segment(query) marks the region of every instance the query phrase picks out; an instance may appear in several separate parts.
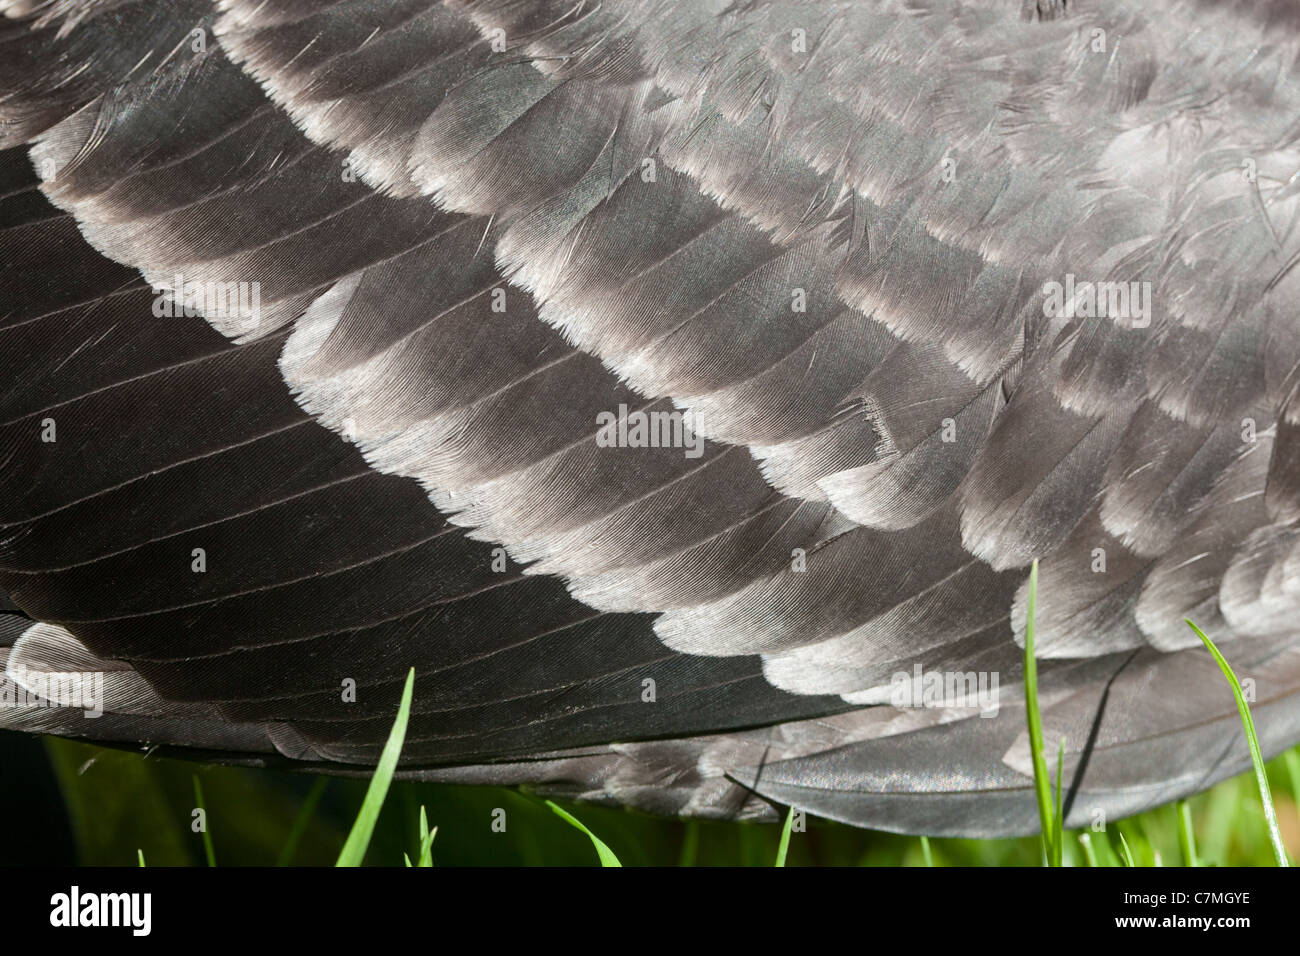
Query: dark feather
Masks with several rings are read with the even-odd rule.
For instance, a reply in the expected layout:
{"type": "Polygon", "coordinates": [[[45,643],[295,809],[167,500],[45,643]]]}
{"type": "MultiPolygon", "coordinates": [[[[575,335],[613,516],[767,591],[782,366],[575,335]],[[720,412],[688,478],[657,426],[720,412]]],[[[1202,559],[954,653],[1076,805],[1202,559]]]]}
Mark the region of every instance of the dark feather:
{"type": "Polygon", "coordinates": [[[105,717],[82,722],[56,706],[0,709],[4,726],[166,748],[235,762],[355,774],[378,759],[408,667],[419,675],[401,774],[427,779],[530,785],[584,799],[711,818],[770,818],[773,799],[860,825],[943,834],[1028,833],[1036,823],[1020,699],[1027,564],[1041,559],[1039,634],[1046,725],[1067,739],[1070,823],[1135,812],[1196,790],[1246,766],[1231,699],[1182,617],[1192,615],[1263,688],[1255,716],[1270,754],[1300,738],[1291,631],[1300,602],[1296,553],[1297,247],[1300,29],[1281,4],[1108,1],[1021,19],[1017,4],[914,2],[906,18],[878,3],[445,0],[230,0],[22,3],[0,29],[0,283],[0,656],[13,682],[76,666],[106,674],[105,717]],[[608,447],[598,422],[617,413],[693,416],[703,447],[608,447]],[[1001,678],[996,717],[969,687],[941,708],[904,707],[893,691],[914,670],[1001,678]],[[1142,315],[1048,308],[1049,284],[1136,283],[1142,315]],[[259,290],[254,314],[165,314],[190,281],[259,290]]]}

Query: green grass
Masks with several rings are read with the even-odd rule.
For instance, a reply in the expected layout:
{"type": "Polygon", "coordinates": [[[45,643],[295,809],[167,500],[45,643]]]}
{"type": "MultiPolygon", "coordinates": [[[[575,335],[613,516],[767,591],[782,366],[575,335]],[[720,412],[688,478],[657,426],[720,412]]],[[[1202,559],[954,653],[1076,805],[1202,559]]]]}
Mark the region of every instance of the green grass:
{"type": "Polygon", "coordinates": [[[1078,836],[1078,842],[1084,857],[1084,865],[1088,867],[1096,867],[1099,865],[1097,855],[1092,843],[1091,835],[1087,833],[1080,833],[1078,836]]]}
{"type": "Polygon", "coordinates": [[[1126,867],[1133,867],[1136,865],[1130,848],[1122,830],[1116,830],[1119,847],[1119,854],[1122,865],[1126,867]]]}
{"type": "Polygon", "coordinates": [[[555,814],[588,837],[596,850],[601,867],[621,867],[622,865],[618,858],[610,848],[575,817],[551,801],[547,799],[546,804],[555,814]]]}
{"type": "Polygon", "coordinates": [[[1199,866],[1196,853],[1194,828],[1189,803],[1185,800],[1180,800],[1175,805],[1178,816],[1180,845],[1184,865],[1188,867],[1194,867],[1199,866]]]}
{"type": "Polygon", "coordinates": [[[301,809],[294,820],[293,825],[276,861],[276,867],[289,866],[295,859],[299,845],[308,828],[310,822],[331,778],[321,776],[317,778],[302,805],[301,809]]]}
{"type": "Polygon", "coordinates": [[[786,815],[782,830],[775,863],[775,867],[785,867],[788,853],[794,815],[794,808],[789,808],[786,815]]]}
{"type": "Polygon", "coordinates": [[[420,836],[420,848],[416,867],[432,867],[432,846],[437,833],[437,827],[430,828],[428,824],[427,815],[425,807],[421,805],[419,818],[420,836]]]}
{"type": "Polygon", "coordinates": [[[1279,826],[1261,751],[1253,721],[1239,682],[1229,664],[1208,636],[1190,620],[1185,621],[1202,641],[1213,657],[1227,680],[1235,700],[1251,756],[1253,770],[1258,786],[1262,809],[1268,828],[1272,848],[1277,865],[1286,868],[1289,863],[1279,826]]]}
{"type": "Polygon", "coordinates": [[[1043,731],[1037,693],[1037,674],[1035,650],[1035,622],[1037,591],[1038,561],[1033,561],[1029,577],[1024,652],[1023,678],[1031,756],[1034,772],[1035,792],[1040,820],[1043,860],[1050,864],[1054,858],[1052,842],[1054,832],[1053,807],[1050,790],[1051,784],[1047,773],[1043,731]]]}
{"type": "Polygon", "coordinates": [[[551,800],[540,802],[514,790],[393,782],[411,711],[415,672],[409,673],[396,719],[371,780],[316,778],[304,787],[302,776],[232,767],[208,767],[195,774],[193,765],[53,738],[45,742],[83,865],[121,864],[132,855],[144,867],[146,849],[152,866],[217,864],[213,834],[207,825],[196,842],[191,829],[193,809],[234,806],[241,812],[222,815],[222,857],[229,865],[360,865],[364,859],[416,868],[433,866],[432,848],[439,831],[439,865],[489,864],[622,865],[777,865],[941,866],[945,865],[1158,866],[1169,860],[1189,865],[1288,865],[1286,842],[1300,843],[1300,748],[1264,764],[1248,706],[1232,669],[1209,638],[1189,621],[1221,669],[1235,698],[1254,771],[1223,782],[1206,793],[1071,838],[1063,829],[1064,740],[1057,749],[1055,786],[1050,776],[1039,705],[1035,656],[1037,564],[1030,573],[1024,656],[1025,699],[1042,836],[1013,840],[917,839],[856,829],[810,818],[795,840],[791,808],[782,826],[665,820],[593,805],[581,808],[583,820],[551,800]],[[500,833],[488,823],[506,811],[511,825],[500,833]],[[397,808],[384,809],[391,790],[397,808]]]}
{"type": "Polygon", "coordinates": [[[1044,865],[1058,867],[1063,865],[1065,844],[1063,828],[1062,791],[1065,743],[1062,739],[1058,752],[1055,800],[1052,793],[1052,783],[1047,770],[1044,740],[1037,690],[1037,674],[1035,650],[1038,562],[1034,560],[1029,574],[1023,672],[1028,730],[1034,771],[1035,793],[1039,812],[1044,865]]]}
{"type": "Polygon", "coordinates": [[[207,866],[212,867],[217,866],[213,841],[208,824],[206,808],[201,783],[197,774],[192,776],[196,804],[196,809],[201,812],[203,821],[201,833],[207,866]]]}
{"type": "Polygon", "coordinates": [[[356,867],[362,864],[398,764],[410,714],[413,694],[415,672],[413,667],[408,673],[398,713],[388,739],[383,749],[360,810],[336,863],[340,867],[356,867]]]}
{"type": "MultiPolygon", "coordinates": [[[[47,742],[80,864],[136,865],[141,857],[151,866],[206,866],[203,842],[191,829],[194,764],[54,739],[47,742]]],[[[394,781],[374,830],[367,859],[370,864],[403,866],[403,853],[419,860],[419,807],[425,807],[438,865],[534,865],[589,866],[600,862],[590,839],[537,800],[510,790],[394,781]],[[490,831],[491,812],[498,807],[506,808],[511,823],[505,834],[490,831]]],[[[211,831],[221,865],[271,866],[280,861],[296,829],[299,833],[289,863],[332,866],[366,793],[367,780],[305,777],[284,772],[215,766],[200,769],[206,803],[220,824],[211,831]],[[313,812],[304,816],[303,808],[314,800],[313,812]]],[[[784,830],[780,825],[668,820],[600,806],[563,804],[626,865],[773,866],[784,830]]],[[[1036,866],[1042,861],[1040,837],[998,840],[928,839],[929,857],[918,838],[867,831],[808,817],[806,831],[789,834],[786,866],[1036,866]]],[[[1275,861],[1254,775],[1247,772],[1185,801],[1201,866],[1273,866],[1275,861]]],[[[1172,805],[1108,825],[1107,832],[1068,832],[1063,850],[1064,865],[1120,867],[1119,833],[1138,866],[1152,866],[1157,855],[1171,866],[1184,861],[1180,813],[1172,805]]],[[[1300,849],[1300,814],[1296,810],[1288,765],[1298,750],[1266,764],[1280,829],[1293,854],[1300,849]]]]}
{"type": "Polygon", "coordinates": [[[409,855],[403,854],[406,867],[413,868],[432,867],[432,845],[437,833],[437,828],[429,828],[425,806],[421,806],[419,810],[419,846],[416,863],[412,863],[409,855]]]}
{"type": "MultiPolygon", "coordinates": [[[[1034,560],[1028,580],[1023,676],[1028,732],[1041,830],[1042,861],[1045,866],[1058,867],[1064,865],[1065,840],[1062,801],[1065,741],[1061,741],[1058,751],[1054,801],[1047,767],[1044,738],[1038,696],[1035,648],[1038,563],[1034,560]]],[[[1276,865],[1285,867],[1289,864],[1254,724],[1239,682],[1227,661],[1207,635],[1188,619],[1188,624],[1201,640],[1224,674],[1235,700],[1250,753],[1259,795],[1259,804],[1276,865]]],[[[1186,866],[1198,866],[1194,827],[1188,802],[1180,801],[1173,807],[1178,819],[1179,857],[1186,866]]],[[[1122,866],[1136,866],[1144,856],[1135,856],[1123,830],[1117,827],[1113,832],[1112,850],[1122,866]]],[[[1283,761],[1291,777],[1294,794],[1298,773],[1293,750],[1283,761]]],[[[1090,838],[1084,845],[1087,866],[1099,865],[1090,838]]],[[[1149,865],[1162,866],[1163,859],[1159,851],[1151,847],[1149,865]]],[[[1143,831],[1143,817],[1137,817],[1135,827],[1143,831]]]]}

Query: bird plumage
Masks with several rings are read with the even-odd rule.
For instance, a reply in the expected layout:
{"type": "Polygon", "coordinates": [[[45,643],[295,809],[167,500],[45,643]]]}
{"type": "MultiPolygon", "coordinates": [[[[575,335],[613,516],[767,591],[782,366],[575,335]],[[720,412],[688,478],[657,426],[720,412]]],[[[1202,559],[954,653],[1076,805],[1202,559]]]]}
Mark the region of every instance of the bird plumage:
{"type": "Polygon", "coordinates": [[[146,741],[225,760],[357,773],[377,759],[408,667],[419,675],[402,773],[428,779],[519,784],[667,813],[762,818],[777,800],[860,825],[939,834],[1027,833],[1036,822],[1019,679],[1029,562],[1042,560],[1038,620],[1047,737],[1065,737],[1069,819],[1137,812],[1246,767],[1232,696],[1182,617],[1195,617],[1258,688],[1256,715],[1267,752],[1300,740],[1300,669],[1296,668],[1297,248],[1300,20],[1285,2],[766,2],[431,0],[98,0],[0,3],[0,250],[4,258],[0,437],[0,649],[12,680],[64,670],[106,671],[106,714],[92,724],[66,709],[0,709],[0,725],[122,742],[146,741]],[[932,709],[899,705],[897,675],[997,675],[997,716],[969,692],[932,709]],[[605,414],[686,415],[703,448],[608,443],[598,423],[605,414]],[[255,295],[255,310],[183,309],[187,283],[255,295]],[[1047,305],[1057,286],[1086,297],[1047,305]]]}

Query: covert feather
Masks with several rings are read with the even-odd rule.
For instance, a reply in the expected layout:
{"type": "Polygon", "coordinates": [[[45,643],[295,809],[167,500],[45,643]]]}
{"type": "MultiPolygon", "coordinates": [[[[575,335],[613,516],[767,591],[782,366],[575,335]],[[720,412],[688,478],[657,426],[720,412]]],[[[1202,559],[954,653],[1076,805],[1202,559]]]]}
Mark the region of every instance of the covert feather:
{"type": "Polygon", "coordinates": [[[987,837],[1037,828],[1020,678],[1028,565],[1041,560],[1038,650],[1046,735],[1066,738],[1067,822],[1134,813],[1197,790],[1250,765],[1230,694],[1182,617],[1195,617],[1258,691],[1255,714],[1266,755],[1300,742],[1299,515],[1300,12],[1284,0],[796,2],[792,0],[182,0],[0,0],[0,662],[14,687],[68,671],[104,673],[101,718],[67,707],[0,707],[0,725],[246,764],[352,774],[378,759],[409,667],[418,675],[400,774],[417,779],[510,785],[672,815],[772,819],[778,802],[865,827],[987,837]],[[966,691],[923,708],[895,693],[915,673],[998,680],[996,713],[966,691]]]}

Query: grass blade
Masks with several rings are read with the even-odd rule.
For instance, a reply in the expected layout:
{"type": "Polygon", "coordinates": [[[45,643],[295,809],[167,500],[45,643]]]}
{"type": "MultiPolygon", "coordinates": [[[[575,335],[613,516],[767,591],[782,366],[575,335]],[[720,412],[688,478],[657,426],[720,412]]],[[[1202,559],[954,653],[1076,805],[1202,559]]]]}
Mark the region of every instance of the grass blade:
{"type": "Polygon", "coordinates": [[[1054,808],[1052,845],[1054,852],[1053,866],[1059,867],[1063,866],[1064,843],[1063,824],[1063,768],[1066,740],[1062,738],[1058,752],[1058,760],[1055,790],[1055,804],[1054,808]]]}
{"type": "Polygon", "coordinates": [[[1300,749],[1294,748],[1283,753],[1283,763],[1286,768],[1293,802],[1300,806],[1300,749]]]}
{"type": "Polygon", "coordinates": [[[1199,866],[1196,853],[1194,832],[1190,806],[1187,800],[1179,800],[1176,805],[1179,828],[1179,839],[1183,857],[1184,865],[1188,867],[1195,867],[1199,866]]]}
{"type": "Polygon", "coordinates": [[[621,867],[621,863],[610,848],[577,819],[550,800],[545,800],[546,805],[556,814],[571,825],[585,834],[590,839],[598,854],[602,867],[621,867]]]}
{"type": "Polygon", "coordinates": [[[778,847],[778,850],[775,862],[775,867],[784,867],[786,863],[793,821],[794,808],[790,806],[783,827],[778,847]]]}
{"type": "Polygon", "coordinates": [[[1120,848],[1120,858],[1122,863],[1125,867],[1132,868],[1136,866],[1135,862],[1128,844],[1122,832],[1117,830],[1118,841],[1120,848]]]}
{"type": "Polygon", "coordinates": [[[1023,673],[1029,737],[1033,763],[1035,788],[1040,820],[1044,859],[1049,866],[1055,858],[1052,845],[1054,829],[1051,787],[1045,760],[1043,731],[1038,702],[1036,679],[1036,661],[1034,649],[1036,600],[1038,565],[1036,559],[1032,564],[1029,578],[1023,673]]]}
{"type": "Polygon", "coordinates": [[[197,808],[202,812],[203,827],[201,833],[207,865],[209,867],[216,867],[214,847],[209,829],[206,809],[201,784],[196,773],[192,778],[197,808]]]}
{"type": "Polygon", "coordinates": [[[1080,833],[1078,836],[1078,842],[1082,848],[1087,867],[1095,868],[1099,866],[1096,854],[1091,838],[1088,833],[1080,833]]]}
{"type": "Polygon", "coordinates": [[[419,816],[420,847],[416,867],[433,867],[431,848],[437,833],[437,827],[429,829],[425,807],[421,804],[419,816]]]}
{"type": "Polygon", "coordinates": [[[337,867],[353,867],[361,865],[372,836],[381,809],[392,781],[404,741],[412,702],[415,672],[413,667],[408,673],[398,713],[365,796],[362,806],[336,863],[337,867]]]}
{"type": "Polygon", "coordinates": [[[924,862],[926,867],[931,868],[935,867],[931,846],[929,840],[926,836],[921,836],[920,840],[924,862]]]}
{"type": "Polygon", "coordinates": [[[1246,736],[1273,851],[1278,867],[1289,867],[1289,860],[1283,843],[1255,729],[1248,705],[1242,693],[1240,684],[1229,664],[1208,636],[1190,619],[1184,620],[1201,640],[1214,658],[1231,687],[1246,736]]]}
{"type": "Polygon", "coordinates": [[[696,865],[699,848],[699,826],[698,821],[692,819],[685,822],[682,846],[679,854],[678,867],[692,867],[696,865]]]}
{"type": "Polygon", "coordinates": [[[1300,749],[1293,748],[1285,752],[1283,762],[1287,770],[1293,804],[1300,808],[1300,749]]]}
{"type": "Polygon", "coordinates": [[[289,865],[295,857],[298,847],[330,779],[322,776],[316,779],[295,819],[285,843],[278,856],[275,865],[277,867],[284,867],[289,865]]]}
{"type": "Polygon", "coordinates": [[[138,867],[143,868],[146,866],[145,860],[142,849],[137,849],[138,861],[138,867]]]}

